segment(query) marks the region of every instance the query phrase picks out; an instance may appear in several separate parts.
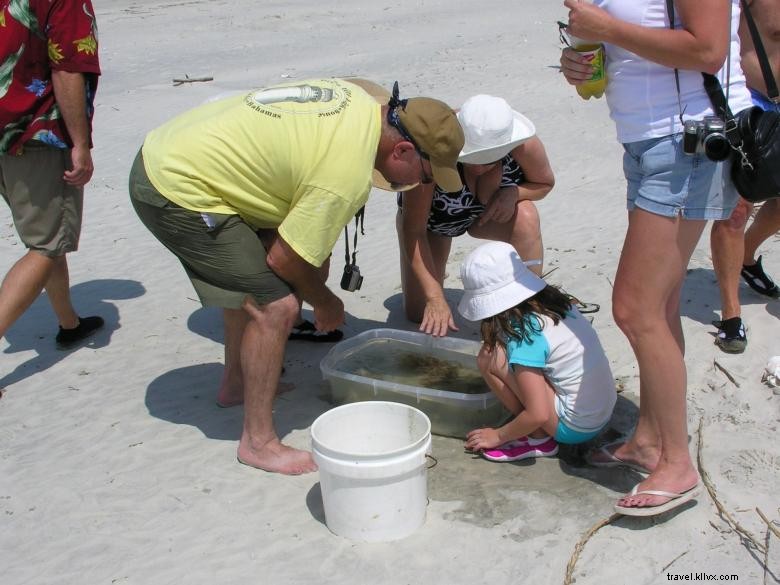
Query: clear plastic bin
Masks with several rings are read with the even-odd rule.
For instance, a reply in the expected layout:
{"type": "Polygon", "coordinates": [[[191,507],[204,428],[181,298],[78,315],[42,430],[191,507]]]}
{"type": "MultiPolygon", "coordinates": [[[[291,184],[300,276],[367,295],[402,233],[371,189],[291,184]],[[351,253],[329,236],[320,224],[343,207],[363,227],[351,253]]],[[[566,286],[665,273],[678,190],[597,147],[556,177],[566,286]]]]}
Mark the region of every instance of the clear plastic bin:
{"type": "Polygon", "coordinates": [[[498,426],[507,418],[507,412],[485,384],[483,393],[462,393],[440,388],[421,387],[383,380],[347,372],[343,366],[349,357],[377,340],[389,340],[413,345],[417,351],[441,359],[453,361],[476,370],[475,358],[480,348],[479,342],[449,337],[437,338],[421,333],[390,329],[373,329],[343,341],[334,346],[321,362],[320,367],[323,377],[329,384],[334,403],[339,404],[370,400],[393,401],[416,407],[430,418],[433,434],[462,438],[472,429],[488,426],[498,426]]]}

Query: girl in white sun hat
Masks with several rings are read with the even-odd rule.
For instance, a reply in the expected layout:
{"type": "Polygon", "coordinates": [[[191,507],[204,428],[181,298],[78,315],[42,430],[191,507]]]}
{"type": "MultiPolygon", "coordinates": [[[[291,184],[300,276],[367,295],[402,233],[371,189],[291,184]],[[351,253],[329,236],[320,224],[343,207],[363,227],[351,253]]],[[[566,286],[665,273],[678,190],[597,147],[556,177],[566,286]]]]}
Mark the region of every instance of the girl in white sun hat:
{"type": "Polygon", "coordinates": [[[571,303],[570,297],[531,272],[511,245],[503,242],[490,242],[480,246],[470,253],[461,266],[464,294],[458,307],[460,314],[469,321],[481,321],[482,347],[477,358],[478,366],[487,384],[502,403],[515,417],[501,428],[477,428],[467,434],[466,448],[494,461],[514,461],[528,458],[556,455],[559,443],[576,444],[593,439],[609,422],[616,400],[616,389],[608,361],[595,330],[571,303]]]}

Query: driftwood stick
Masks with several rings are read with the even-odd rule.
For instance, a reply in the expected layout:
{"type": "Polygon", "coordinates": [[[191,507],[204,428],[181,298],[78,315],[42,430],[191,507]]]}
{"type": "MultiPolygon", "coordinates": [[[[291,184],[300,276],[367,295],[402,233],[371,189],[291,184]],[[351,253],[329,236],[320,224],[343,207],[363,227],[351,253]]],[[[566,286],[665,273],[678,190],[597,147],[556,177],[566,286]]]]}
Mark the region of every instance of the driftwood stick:
{"type": "Polygon", "coordinates": [[[723,372],[730,381],[739,389],[740,385],[729,371],[716,360],[714,362],[715,367],[723,372]]]}
{"type": "Polygon", "coordinates": [[[661,570],[661,574],[665,573],[670,566],[671,566],[678,560],[690,552],[690,550],[687,550],[680,554],[671,561],[661,570]]]}
{"type": "Polygon", "coordinates": [[[765,542],[764,565],[764,585],[767,585],[767,580],[769,572],[769,554],[770,536],[770,532],[769,527],[765,534],[765,542]]]}
{"type": "Polygon", "coordinates": [[[768,519],[760,509],[760,508],[756,507],[755,509],[758,514],[763,521],[767,524],[769,530],[779,538],[780,538],[780,532],[773,522],[768,519]]]}
{"type": "Polygon", "coordinates": [[[213,76],[193,77],[189,77],[186,73],[184,78],[176,78],[172,79],[174,87],[185,83],[206,82],[213,81],[213,76]]]}
{"type": "Polygon", "coordinates": [[[605,526],[610,524],[623,515],[616,513],[605,519],[600,521],[594,525],[587,531],[583,535],[575,546],[574,551],[567,565],[566,576],[563,585],[571,585],[574,581],[573,574],[576,563],[587,541],[600,529],[605,526]]]}
{"type": "Polygon", "coordinates": [[[729,525],[744,538],[748,540],[758,551],[765,554],[766,549],[748,530],[741,526],[725,508],[722,503],[718,500],[716,491],[711,481],[707,472],[704,468],[702,459],[703,443],[703,437],[702,433],[703,423],[703,417],[699,422],[697,433],[698,437],[697,456],[697,464],[702,481],[709,494],[720,514],[729,525]]]}

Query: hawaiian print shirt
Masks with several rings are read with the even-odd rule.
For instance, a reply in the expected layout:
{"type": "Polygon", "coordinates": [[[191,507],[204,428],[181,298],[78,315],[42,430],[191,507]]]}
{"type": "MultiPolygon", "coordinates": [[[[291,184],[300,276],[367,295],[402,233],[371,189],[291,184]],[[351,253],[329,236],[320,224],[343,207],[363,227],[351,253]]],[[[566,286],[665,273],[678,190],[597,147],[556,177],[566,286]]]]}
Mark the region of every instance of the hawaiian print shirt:
{"type": "Polygon", "coordinates": [[[0,0],[0,153],[20,154],[24,143],[30,140],[36,140],[60,148],[73,146],[56,103],[51,80],[51,70],[85,73],[87,94],[86,105],[88,120],[92,119],[94,98],[99,70],[96,22],[91,0],[0,0]]]}

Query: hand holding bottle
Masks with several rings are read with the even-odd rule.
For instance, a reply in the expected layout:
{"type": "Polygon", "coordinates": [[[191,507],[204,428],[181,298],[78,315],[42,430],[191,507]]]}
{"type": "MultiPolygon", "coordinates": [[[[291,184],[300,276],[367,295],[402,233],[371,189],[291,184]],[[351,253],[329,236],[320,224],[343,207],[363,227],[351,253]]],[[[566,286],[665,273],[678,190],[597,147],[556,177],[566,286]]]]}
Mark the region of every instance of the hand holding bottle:
{"type": "Polygon", "coordinates": [[[575,85],[578,93],[584,100],[593,97],[600,98],[606,89],[606,74],[604,52],[604,47],[597,40],[601,37],[593,32],[599,29],[600,20],[607,16],[605,12],[586,1],[576,0],[565,0],[564,5],[570,8],[568,24],[561,23],[561,37],[571,48],[564,50],[561,57],[561,70],[569,83],[575,85]],[[575,31],[586,36],[582,37],[575,35],[575,31]]]}

